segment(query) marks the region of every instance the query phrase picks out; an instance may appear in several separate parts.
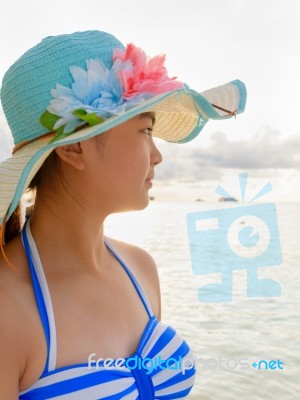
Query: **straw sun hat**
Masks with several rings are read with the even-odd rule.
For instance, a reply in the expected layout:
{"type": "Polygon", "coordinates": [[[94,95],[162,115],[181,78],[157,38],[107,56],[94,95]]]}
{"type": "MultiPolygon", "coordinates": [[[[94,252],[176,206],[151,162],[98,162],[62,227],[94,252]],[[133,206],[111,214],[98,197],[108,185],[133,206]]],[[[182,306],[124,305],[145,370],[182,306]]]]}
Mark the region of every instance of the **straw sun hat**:
{"type": "Polygon", "coordinates": [[[54,148],[63,145],[78,142],[100,134],[117,125],[141,113],[148,111],[155,112],[156,119],[153,135],[170,142],[183,143],[195,138],[209,119],[224,119],[243,112],[246,100],[246,90],[244,84],[237,80],[201,93],[195,91],[176,79],[168,77],[164,64],[164,56],[159,56],[149,59],[142,50],[131,44],[125,48],[117,39],[108,33],[97,31],[88,31],[49,37],[29,50],[14,63],[4,76],[1,89],[1,100],[3,109],[13,136],[15,145],[12,156],[0,165],[0,224],[4,224],[14,211],[33,177],[54,148]]]}

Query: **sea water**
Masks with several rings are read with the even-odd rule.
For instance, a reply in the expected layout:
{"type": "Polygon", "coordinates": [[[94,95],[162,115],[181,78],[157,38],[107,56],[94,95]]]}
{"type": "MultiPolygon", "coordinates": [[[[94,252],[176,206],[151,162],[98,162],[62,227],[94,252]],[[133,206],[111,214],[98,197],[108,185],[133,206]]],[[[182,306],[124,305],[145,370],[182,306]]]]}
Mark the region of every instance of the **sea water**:
{"type": "Polygon", "coordinates": [[[192,400],[277,400],[300,400],[300,319],[299,315],[300,303],[300,233],[299,229],[300,215],[300,204],[284,203],[276,205],[282,257],[283,261],[280,265],[258,268],[258,277],[276,280],[281,286],[281,297],[247,297],[247,279],[246,270],[233,270],[233,289],[232,302],[206,302],[198,300],[198,291],[204,284],[221,282],[221,274],[197,275],[193,273],[189,244],[186,215],[190,213],[225,207],[239,206],[234,204],[208,203],[200,202],[184,203],[152,201],[147,209],[142,211],[109,216],[105,229],[107,235],[142,247],[151,253],[157,264],[160,278],[162,297],[162,319],[164,323],[172,325],[189,344],[196,359],[197,372],[195,385],[188,398],[192,400]],[[260,362],[258,368],[251,365],[260,362]]]}

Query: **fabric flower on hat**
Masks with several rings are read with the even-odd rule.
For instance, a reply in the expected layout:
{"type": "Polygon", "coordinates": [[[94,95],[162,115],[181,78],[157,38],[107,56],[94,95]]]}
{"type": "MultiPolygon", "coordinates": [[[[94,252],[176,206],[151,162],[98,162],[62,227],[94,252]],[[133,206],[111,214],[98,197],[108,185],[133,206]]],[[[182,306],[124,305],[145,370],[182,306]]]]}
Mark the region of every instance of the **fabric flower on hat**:
{"type": "Polygon", "coordinates": [[[53,140],[69,135],[84,125],[94,126],[112,116],[121,114],[140,103],[156,95],[183,88],[185,84],[168,77],[166,68],[164,67],[165,57],[160,55],[153,58],[147,58],[145,52],[130,43],[125,50],[114,49],[112,68],[108,69],[100,60],[86,60],[86,70],[76,66],[69,67],[73,82],[70,88],[57,84],[51,92],[53,98],[39,121],[49,130],[57,133],[53,140]]]}
{"type": "Polygon", "coordinates": [[[114,61],[119,59],[128,65],[119,72],[124,90],[123,96],[127,100],[133,99],[135,97],[140,94],[156,95],[174,90],[183,88],[184,84],[181,82],[174,80],[177,78],[169,78],[165,66],[164,68],[165,55],[159,55],[153,58],[149,59],[143,50],[129,43],[125,52],[117,48],[114,52],[114,61]]]}
{"type": "Polygon", "coordinates": [[[88,60],[86,63],[86,70],[75,66],[70,67],[70,72],[74,81],[71,88],[56,84],[56,88],[51,91],[53,98],[47,108],[47,112],[43,114],[41,122],[50,130],[56,131],[61,128],[64,134],[72,133],[81,126],[87,123],[94,125],[101,122],[108,117],[122,113],[125,109],[122,86],[116,69],[107,69],[100,60],[88,60]],[[54,124],[47,127],[44,120],[46,116],[52,117],[54,124]]]}

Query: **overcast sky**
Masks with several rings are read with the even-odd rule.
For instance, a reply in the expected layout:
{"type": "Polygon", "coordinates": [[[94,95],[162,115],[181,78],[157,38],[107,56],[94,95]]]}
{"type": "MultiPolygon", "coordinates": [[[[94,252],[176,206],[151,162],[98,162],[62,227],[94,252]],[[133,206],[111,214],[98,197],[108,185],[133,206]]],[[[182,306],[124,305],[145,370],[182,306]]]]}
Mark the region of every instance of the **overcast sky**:
{"type": "MultiPolygon", "coordinates": [[[[0,11],[0,75],[1,79],[7,68],[25,51],[46,36],[89,29],[98,29],[113,33],[125,44],[132,42],[141,47],[151,56],[161,53],[167,53],[166,65],[171,75],[175,75],[195,89],[201,91],[235,79],[241,79],[247,84],[248,100],[246,112],[235,119],[209,122],[197,139],[190,144],[178,146],[160,144],[166,161],[160,168],[157,174],[159,180],[189,182],[195,184],[205,181],[220,181],[224,176],[242,171],[267,180],[276,180],[279,197],[286,196],[286,190],[294,197],[300,194],[295,188],[299,186],[300,140],[299,116],[300,98],[300,0],[126,0],[103,1],[99,0],[27,0],[23,2],[15,0],[1,0],[0,11]],[[287,175],[294,183],[287,188],[287,175]]],[[[2,112],[0,112],[0,161],[9,156],[11,145],[9,134],[2,112]]]]}

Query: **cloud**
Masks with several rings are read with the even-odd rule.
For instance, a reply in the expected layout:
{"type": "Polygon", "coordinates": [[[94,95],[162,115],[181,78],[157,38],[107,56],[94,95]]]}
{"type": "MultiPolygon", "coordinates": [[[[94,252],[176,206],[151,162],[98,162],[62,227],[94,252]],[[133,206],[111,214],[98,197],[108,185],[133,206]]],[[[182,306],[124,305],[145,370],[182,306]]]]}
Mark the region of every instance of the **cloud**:
{"type": "Polygon", "coordinates": [[[252,138],[250,140],[228,141],[225,135],[221,133],[212,134],[210,147],[206,149],[202,148],[195,149],[190,156],[196,161],[198,165],[211,165],[226,168],[252,169],[279,168],[295,168],[300,167],[300,134],[295,137],[284,139],[278,131],[265,127],[252,138]]]}
{"type": "Polygon", "coordinates": [[[211,135],[210,141],[207,146],[187,147],[180,145],[174,145],[161,143],[160,148],[165,161],[157,170],[157,178],[161,180],[175,180],[190,182],[201,179],[219,179],[225,169],[234,169],[242,171],[249,170],[253,173],[261,175],[270,176],[270,170],[297,169],[300,167],[300,133],[286,138],[279,132],[268,127],[264,127],[249,140],[229,141],[223,132],[216,132],[211,135]]]}

